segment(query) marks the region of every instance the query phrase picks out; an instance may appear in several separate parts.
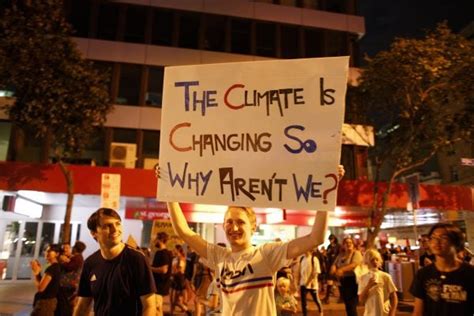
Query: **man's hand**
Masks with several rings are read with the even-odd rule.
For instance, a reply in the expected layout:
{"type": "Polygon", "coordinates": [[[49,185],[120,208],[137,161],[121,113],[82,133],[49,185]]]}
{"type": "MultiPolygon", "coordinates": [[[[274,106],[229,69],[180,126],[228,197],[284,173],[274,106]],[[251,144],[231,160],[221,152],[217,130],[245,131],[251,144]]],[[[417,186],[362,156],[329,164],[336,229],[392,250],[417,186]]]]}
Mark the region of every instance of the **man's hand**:
{"type": "Polygon", "coordinates": [[[343,165],[338,165],[338,180],[341,180],[345,174],[345,170],[343,165]]]}

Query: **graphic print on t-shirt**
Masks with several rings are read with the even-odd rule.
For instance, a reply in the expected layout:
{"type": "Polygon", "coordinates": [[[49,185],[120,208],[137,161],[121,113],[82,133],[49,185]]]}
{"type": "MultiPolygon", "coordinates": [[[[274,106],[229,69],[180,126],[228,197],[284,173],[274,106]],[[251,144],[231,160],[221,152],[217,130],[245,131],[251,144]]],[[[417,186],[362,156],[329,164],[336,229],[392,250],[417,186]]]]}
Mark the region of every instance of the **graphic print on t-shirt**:
{"type": "Polygon", "coordinates": [[[426,292],[429,297],[434,301],[438,301],[441,299],[445,300],[446,302],[457,303],[467,302],[467,291],[461,285],[451,284],[442,284],[442,281],[437,279],[430,279],[427,283],[426,288],[426,292]]]}
{"type": "Polygon", "coordinates": [[[273,286],[273,280],[272,275],[265,276],[259,277],[255,277],[254,272],[251,263],[249,263],[241,269],[235,270],[230,269],[228,265],[224,265],[220,273],[221,286],[222,292],[227,294],[245,290],[249,289],[253,289],[266,287],[273,286]]]}

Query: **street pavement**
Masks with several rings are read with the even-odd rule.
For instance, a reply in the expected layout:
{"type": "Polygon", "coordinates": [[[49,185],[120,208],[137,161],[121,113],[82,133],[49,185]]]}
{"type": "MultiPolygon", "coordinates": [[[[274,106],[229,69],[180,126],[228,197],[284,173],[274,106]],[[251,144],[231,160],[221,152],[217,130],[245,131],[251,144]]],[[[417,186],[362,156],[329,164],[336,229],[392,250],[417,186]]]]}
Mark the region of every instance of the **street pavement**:
{"type": "MultiPolygon", "coordinates": [[[[29,281],[18,281],[14,282],[4,281],[0,282],[0,316],[29,316],[32,309],[31,303],[32,304],[34,294],[36,291],[32,281],[28,280],[29,281]]],[[[344,306],[343,304],[337,302],[337,298],[332,296],[329,304],[324,304],[324,316],[340,316],[345,315],[344,306]]],[[[397,316],[411,315],[412,303],[401,301],[399,305],[399,311],[397,312],[397,316]]],[[[309,301],[308,305],[309,309],[308,315],[319,315],[316,306],[308,296],[309,301]]],[[[364,308],[361,305],[358,309],[359,315],[363,315],[364,308]]],[[[164,308],[165,312],[169,311],[169,303],[165,302],[164,308]]],[[[296,315],[302,315],[300,312],[296,315]]],[[[174,315],[182,315],[176,313],[174,315]]]]}

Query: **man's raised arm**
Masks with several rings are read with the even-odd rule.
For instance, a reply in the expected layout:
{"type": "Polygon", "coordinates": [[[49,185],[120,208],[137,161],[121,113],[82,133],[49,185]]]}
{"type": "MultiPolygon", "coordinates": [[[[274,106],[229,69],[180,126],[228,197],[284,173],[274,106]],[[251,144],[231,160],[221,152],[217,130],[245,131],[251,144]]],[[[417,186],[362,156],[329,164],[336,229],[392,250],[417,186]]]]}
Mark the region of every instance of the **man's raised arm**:
{"type": "Polygon", "coordinates": [[[203,258],[207,259],[207,242],[200,236],[190,229],[186,219],[178,202],[168,202],[167,205],[173,227],[176,233],[179,237],[199,254],[203,258]]]}

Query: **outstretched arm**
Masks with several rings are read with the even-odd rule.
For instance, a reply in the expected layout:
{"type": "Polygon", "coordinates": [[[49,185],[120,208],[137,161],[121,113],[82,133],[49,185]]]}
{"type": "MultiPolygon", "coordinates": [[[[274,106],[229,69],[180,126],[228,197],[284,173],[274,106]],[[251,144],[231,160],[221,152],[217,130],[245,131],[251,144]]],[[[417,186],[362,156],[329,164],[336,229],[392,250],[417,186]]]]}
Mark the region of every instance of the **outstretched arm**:
{"type": "Polygon", "coordinates": [[[312,228],[311,233],[305,236],[294,239],[288,244],[287,259],[292,259],[297,257],[303,254],[307,251],[312,249],[316,246],[321,244],[324,242],[324,238],[327,227],[328,216],[328,212],[324,212],[318,211],[315,216],[315,220],[312,228]]]}
{"type": "MultiPolygon", "coordinates": [[[[324,242],[325,233],[326,233],[329,214],[326,212],[317,211],[315,216],[315,220],[313,224],[312,229],[309,235],[297,238],[291,241],[288,246],[287,255],[287,259],[292,259],[297,257],[319,245],[324,242]]],[[[343,165],[338,165],[338,178],[341,179],[345,172],[343,165]]]]}
{"type": "Polygon", "coordinates": [[[207,242],[201,237],[193,231],[191,230],[189,226],[178,202],[168,202],[167,205],[173,227],[176,233],[179,237],[199,254],[203,258],[207,259],[207,242]]]}

